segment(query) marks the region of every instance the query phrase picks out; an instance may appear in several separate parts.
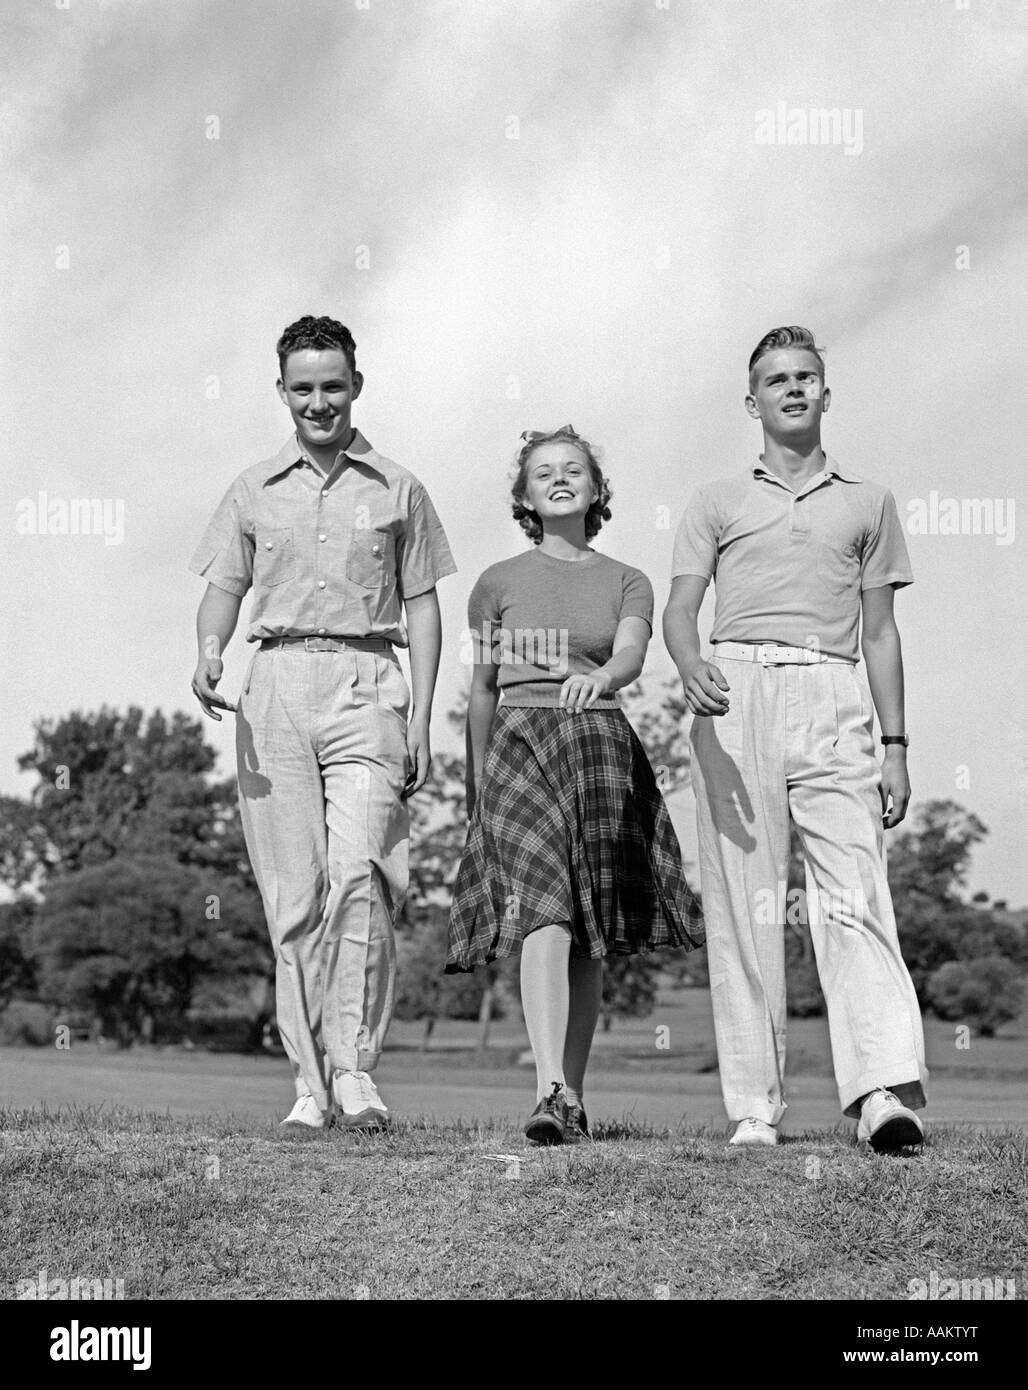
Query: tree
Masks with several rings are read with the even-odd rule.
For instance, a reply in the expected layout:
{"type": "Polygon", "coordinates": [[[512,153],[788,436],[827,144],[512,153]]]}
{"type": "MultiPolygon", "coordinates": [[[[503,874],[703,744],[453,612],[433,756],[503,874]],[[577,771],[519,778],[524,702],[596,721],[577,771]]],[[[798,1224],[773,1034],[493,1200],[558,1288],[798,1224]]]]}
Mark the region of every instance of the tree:
{"type": "Polygon", "coordinates": [[[95,713],[76,712],[60,719],[37,722],[34,747],[19,758],[19,767],[39,775],[30,806],[0,806],[4,868],[17,877],[29,863],[52,872],[70,873],[124,854],[160,854],[253,882],[240,831],[233,782],[208,780],[216,761],[216,751],[206,743],[201,722],[177,711],[168,720],[159,709],[148,717],[136,706],[123,714],[105,707],[95,713]]]}
{"type": "Polygon", "coordinates": [[[0,1010],[14,998],[31,999],[35,996],[37,984],[31,937],[34,914],[34,903],[26,897],[0,905],[0,1010]]]}
{"type": "Polygon", "coordinates": [[[621,693],[623,710],[647,752],[659,789],[666,795],[687,783],[690,777],[691,757],[687,718],[689,713],[680,681],[677,677],[667,677],[657,685],[649,686],[639,679],[621,693]]]}
{"type": "Polygon", "coordinates": [[[1023,930],[993,906],[966,901],[963,895],[973,848],[988,832],[979,818],[949,799],[926,802],[914,815],[911,825],[890,843],[889,874],[901,946],[922,1007],[929,1006],[928,979],[945,963],[996,956],[1011,960],[1022,970],[1028,963],[1028,944],[1023,930]]]}
{"type": "Polygon", "coordinates": [[[140,1038],[181,1036],[186,1028],[186,1016],[201,982],[220,979],[237,984],[243,978],[262,975],[266,969],[266,946],[252,894],[236,883],[224,885],[222,893],[212,895],[201,871],[166,854],[133,857],[121,856],[55,878],[35,916],[31,935],[42,997],[62,1007],[88,1010],[100,1018],[104,1033],[125,1046],[140,1038]]]}
{"type": "Polygon", "coordinates": [[[496,985],[501,963],[477,967],[473,972],[446,974],[441,967],[446,955],[448,911],[434,907],[425,917],[416,931],[405,933],[398,938],[398,970],[396,1005],[396,1017],[405,1020],[423,1020],[426,1025],[423,1045],[427,1047],[439,1017],[481,1022],[487,1040],[487,1026],[495,1017],[503,1017],[505,1003],[502,992],[497,993],[496,985]]]}
{"type": "Polygon", "coordinates": [[[926,993],[934,1012],[943,1019],[963,1022],[978,1030],[983,1036],[991,1036],[1000,1024],[1019,1017],[1024,1002],[1025,988],[1023,973],[1015,963],[1004,957],[994,955],[975,960],[950,961],[936,969],[927,980],[926,993]]]}
{"type": "Polygon", "coordinates": [[[652,1012],[657,1002],[658,979],[662,971],[661,955],[641,953],[633,956],[621,955],[607,956],[604,961],[604,979],[600,1018],[603,1031],[609,1031],[614,1018],[644,1018],[652,1012]]]}
{"type": "MultiPolygon", "coordinates": [[[[73,998],[97,1010],[116,1037],[125,1042],[151,1027],[180,1032],[189,1000],[233,997],[239,1015],[261,1011],[249,998],[273,977],[263,912],[244,844],[234,781],[211,778],[217,754],[206,742],[201,722],[178,711],[169,718],[131,706],[125,714],[104,707],[97,713],[77,713],[36,724],[34,747],[18,760],[22,769],[36,772],[39,779],[30,802],[0,801],[0,861],[8,883],[44,897],[29,944],[39,960],[39,986],[70,1003],[73,998]],[[176,893],[210,907],[195,954],[190,946],[172,968],[168,935],[176,893]],[[144,883],[143,863],[157,874],[153,887],[144,883]],[[245,976],[233,979],[231,964],[245,961],[245,976]],[[129,992],[121,1005],[114,996],[122,986],[129,992]],[[205,950],[212,941],[220,944],[217,953],[205,950]],[[92,921],[90,903],[100,916],[92,921]]],[[[190,938],[182,920],[180,937],[190,938]]]]}
{"type": "Polygon", "coordinates": [[[8,796],[0,796],[0,882],[14,893],[32,892],[38,893],[40,886],[56,857],[56,851],[49,842],[46,830],[37,808],[31,802],[8,796]]]}

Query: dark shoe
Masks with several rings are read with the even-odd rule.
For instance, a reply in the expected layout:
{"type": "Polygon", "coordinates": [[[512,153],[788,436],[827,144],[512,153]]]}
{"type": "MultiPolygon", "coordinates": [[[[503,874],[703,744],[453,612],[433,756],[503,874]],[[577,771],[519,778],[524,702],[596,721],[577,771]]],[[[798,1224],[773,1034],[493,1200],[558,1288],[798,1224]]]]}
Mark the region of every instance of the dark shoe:
{"type": "Polygon", "coordinates": [[[548,1145],[563,1144],[567,1140],[568,1110],[563,1087],[560,1083],[553,1083],[552,1094],[539,1102],[525,1127],[525,1135],[535,1143],[548,1145]]]}
{"type": "Polygon", "coordinates": [[[572,1104],[568,1106],[567,1127],[565,1142],[576,1143],[581,1139],[590,1139],[587,1118],[583,1107],[578,1104],[572,1104]]]}

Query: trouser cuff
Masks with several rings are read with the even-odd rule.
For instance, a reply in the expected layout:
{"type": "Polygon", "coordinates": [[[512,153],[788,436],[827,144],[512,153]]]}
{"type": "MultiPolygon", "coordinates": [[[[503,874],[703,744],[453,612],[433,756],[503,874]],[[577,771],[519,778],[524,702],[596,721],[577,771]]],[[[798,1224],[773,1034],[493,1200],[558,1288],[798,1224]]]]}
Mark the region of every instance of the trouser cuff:
{"type": "Polygon", "coordinates": [[[724,1097],[725,1108],[730,1120],[736,1122],[752,1117],[760,1120],[775,1127],[781,1122],[787,1108],[784,1101],[776,1104],[764,1098],[760,1099],[742,1096],[724,1097]]]}
{"type": "Polygon", "coordinates": [[[899,1064],[880,1066],[863,1074],[854,1081],[839,1086],[839,1096],[844,1115],[859,1119],[861,1098],[877,1089],[885,1088],[893,1092],[903,1105],[911,1109],[924,1109],[927,1103],[924,1086],[928,1076],[927,1070],[915,1058],[899,1064]]]}

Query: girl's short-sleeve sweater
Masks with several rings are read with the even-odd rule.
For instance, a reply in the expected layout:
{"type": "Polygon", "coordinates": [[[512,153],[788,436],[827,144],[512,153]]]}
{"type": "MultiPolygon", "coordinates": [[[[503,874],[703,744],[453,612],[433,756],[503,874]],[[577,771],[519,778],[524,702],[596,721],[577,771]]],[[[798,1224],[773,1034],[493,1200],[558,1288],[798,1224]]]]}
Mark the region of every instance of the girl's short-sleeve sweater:
{"type": "MultiPolygon", "coordinates": [[[[469,637],[475,662],[491,659],[500,665],[498,681],[504,704],[534,707],[556,706],[563,682],[572,674],[588,674],[610,660],[615,633],[622,618],[641,617],[652,627],[654,599],[651,583],[641,571],[593,550],[580,561],[559,560],[535,548],[485,569],[471,592],[468,608],[469,637]]],[[[599,697],[596,706],[618,705],[616,692],[599,697]]]]}

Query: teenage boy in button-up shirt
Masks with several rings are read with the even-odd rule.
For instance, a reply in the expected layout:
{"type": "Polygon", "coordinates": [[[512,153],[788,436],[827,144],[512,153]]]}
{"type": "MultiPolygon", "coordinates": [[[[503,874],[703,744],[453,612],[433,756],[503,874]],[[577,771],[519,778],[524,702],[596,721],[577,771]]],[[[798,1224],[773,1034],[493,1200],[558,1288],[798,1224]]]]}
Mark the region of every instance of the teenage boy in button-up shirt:
{"type": "Polygon", "coordinates": [[[747,410],[763,427],[764,453],[747,472],[698,489],[687,506],[675,540],[672,591],[664,616],[665,639],[682,677],[693,720],[692,737],[702,896],[708,931],[710,979],[723,1095],[729,1118],[738,1122],[732,1144],[774,1144],[784,1110],[786,1014],[784,939],[790,817],[797,827],[805,859],[808,918],[828,1017],[838,1093],[844,1113],[858,1119],[857,1138],[884,1152],[920,1145],[924,1132],[914,1110],[925,1105],[924,1043],[918,1001],[901,955],[884,864],[882,830],[903,820],[909,799],[900,640],[893,613],[894,590],[913,580],[893,494],[842,469],[821,448],[821,417],[831,404],[821,356],[808,330],[782,327],[765,336],[751,357],[747,410]],[[857,677],[858,631],[886,749],[881,768],[874,755],[873,716],[857,677]],[[717,594],[710,660],[701,654],[696,618],[711,577],[717,594]]]}
{"type": "Polygon", "coordinates": [[[442,637],[435,583],[456,568],[427,492],[413,475],[377,453],[351,424],[351,409],[363,386],[349,329],[331,319],[306,317],[286,329],[278,344],[281,395],[297,431],[276,456],[243,472],[225,494],[189,566],[209,581],[197,618],[199,658],[192,686],[206,713],[217,721],[220,709],[235,711],[241,820],[275,951],[277,1023],[293,1072],[297,1101],[283,1124],[318,1129],[337,1119],[349,1128],[380,1128],[389,1113],[369,1074],[377,1063],[393,1009],[395,982],[394,924],[408,887],[408,797],[423,786],[430,769],[429,721],[442,637]],[[253,587],[247,641],[258,644],[236,707],[218,692],[224,650],[235,628],[242,598],[253,587]],[[393,648],[409,645],[414,708],[407,719],[410,694],[393,648]]]}

